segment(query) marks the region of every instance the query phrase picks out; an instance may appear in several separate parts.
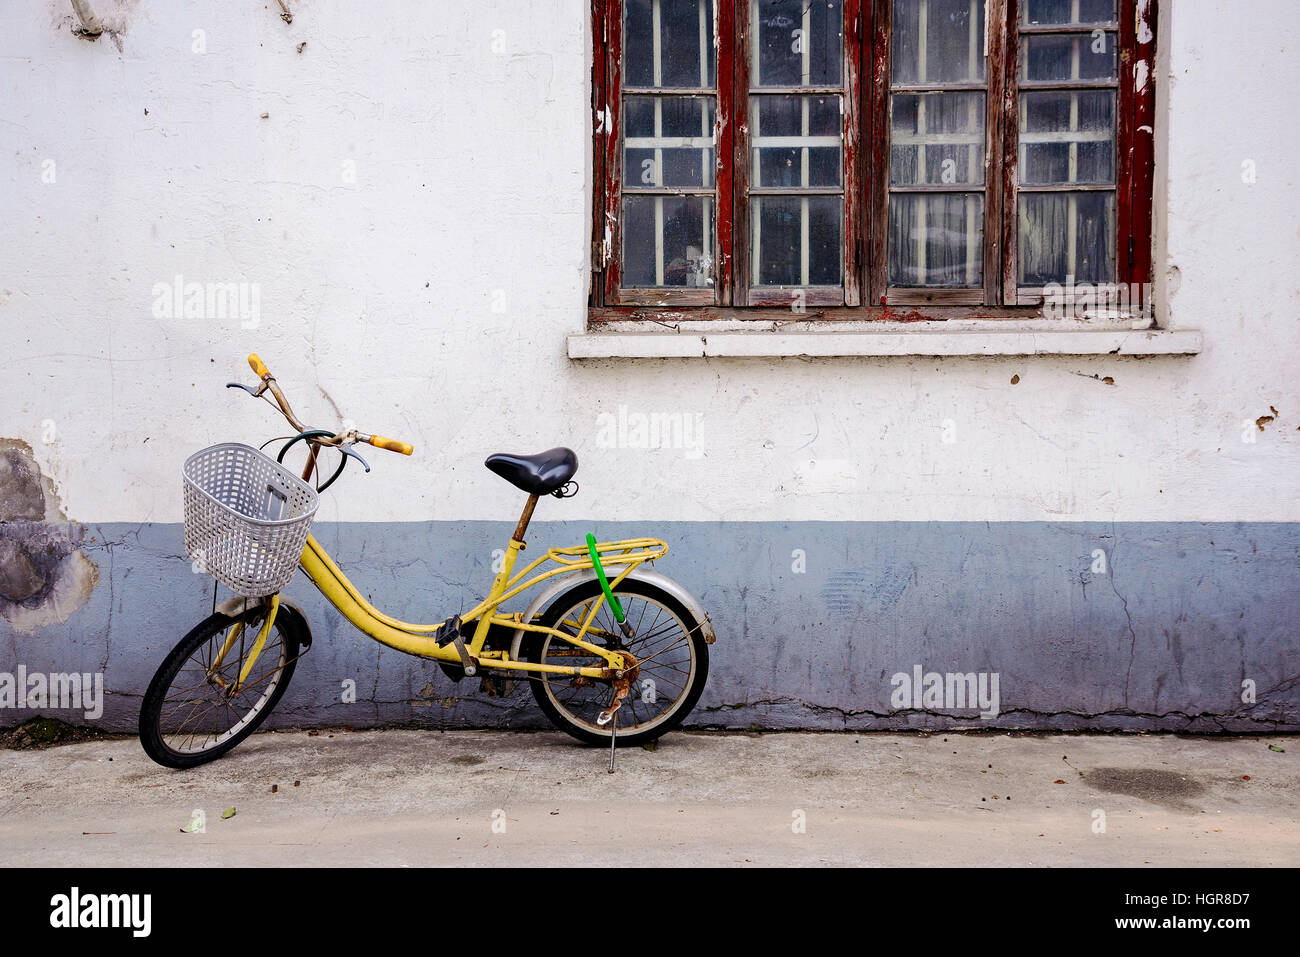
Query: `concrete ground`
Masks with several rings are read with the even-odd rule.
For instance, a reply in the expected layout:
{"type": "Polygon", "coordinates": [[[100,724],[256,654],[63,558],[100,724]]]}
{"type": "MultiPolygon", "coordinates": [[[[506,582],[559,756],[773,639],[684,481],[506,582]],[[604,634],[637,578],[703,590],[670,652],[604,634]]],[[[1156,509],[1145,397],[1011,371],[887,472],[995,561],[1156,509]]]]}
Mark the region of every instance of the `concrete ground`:
{"type": "Polygon", "coordinates": [[[649,865],[1300,866],[1300,737],[1178,737],[1166,735],[810,734],[670,734],[654,750],[620,750],[617,774],[606,773],[606,752],[580,747],[558,733],[387,731],[258,733],[222,760],[185,773],[152,765],[134,739],[96,741],[37,751],[0,751],[0,866],[18,865],[482,865],[637,864],[649,865]],[[204,832],[181,833],[196,809],[205,813],[204,832]]]}

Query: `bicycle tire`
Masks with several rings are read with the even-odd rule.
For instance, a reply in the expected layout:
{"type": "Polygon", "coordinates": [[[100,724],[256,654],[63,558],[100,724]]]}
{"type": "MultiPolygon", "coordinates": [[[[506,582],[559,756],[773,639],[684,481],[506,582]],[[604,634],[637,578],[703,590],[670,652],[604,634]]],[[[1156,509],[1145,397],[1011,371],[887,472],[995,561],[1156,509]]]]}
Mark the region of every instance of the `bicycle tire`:
{"type": "MultiPolygon", "coordinates": [[[[261,605],[235,617],[216,612],[191,629],[170,652],[153,677],[143,700],[139,717],[139,735],[144,752],[158,764],[175,769],[193,768],[223,756],[254,732],[276,706],[290,683],[303,639],[296,616],[282,612],[278,614],[272,630],[280,638],[278,659],[284,663],[274,672],[270,688],[256,699],[253,708],[211,746],[185,750],[172,746],[166,739],[179,733],[164,729],[164,707],[169,701],[168,693],[187,662],[191,662],[196,652],[244,617],[246,630],[260,622],[265,609],[261,605]]],[[[269,636],[266,651],[272,648],[269,636]]]]}

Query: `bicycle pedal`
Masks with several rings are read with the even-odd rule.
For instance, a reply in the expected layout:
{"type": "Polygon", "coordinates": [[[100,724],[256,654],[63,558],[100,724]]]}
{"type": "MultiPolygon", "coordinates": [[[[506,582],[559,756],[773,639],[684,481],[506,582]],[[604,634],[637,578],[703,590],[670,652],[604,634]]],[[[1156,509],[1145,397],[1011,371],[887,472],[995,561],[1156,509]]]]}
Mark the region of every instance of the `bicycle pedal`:
{"type": "Polygon", "coordinates": [[[460,635],[461,620],[459,615],[455,615],[442,623],[432,636],[436,644],[440,648],[444,647],[460,635]]]}

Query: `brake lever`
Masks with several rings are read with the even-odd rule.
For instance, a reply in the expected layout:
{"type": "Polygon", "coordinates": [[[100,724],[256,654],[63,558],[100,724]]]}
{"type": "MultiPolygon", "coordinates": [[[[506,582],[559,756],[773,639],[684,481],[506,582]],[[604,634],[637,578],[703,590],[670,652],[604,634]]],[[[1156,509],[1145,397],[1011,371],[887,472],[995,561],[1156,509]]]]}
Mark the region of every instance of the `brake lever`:
{"type": "Polygon", "coordinates": [[[349,456],[357,459],[362,465],[367,473],[371,470],[369,465],[359,454],[347,447],[342,445],[334,447],[344,455],[349,456]]]}
{"type": "Polygon", "coordinates": [[[258,390],[237,382],[230,382],[226,384],[226,388],[239,388],[247,392],[254,397],[261,397],[262,393],[265,389],[265,382],[258,390]]]}

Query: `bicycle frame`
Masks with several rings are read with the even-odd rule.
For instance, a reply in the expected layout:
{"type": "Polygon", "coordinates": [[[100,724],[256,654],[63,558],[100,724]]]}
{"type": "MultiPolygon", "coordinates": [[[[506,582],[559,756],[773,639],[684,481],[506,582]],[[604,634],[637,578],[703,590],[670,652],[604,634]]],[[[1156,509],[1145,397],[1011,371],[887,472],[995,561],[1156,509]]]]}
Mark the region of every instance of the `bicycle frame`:
{"type": "MultiPolygon", "coordinates": [[[[462,623],[477,622],[472,639],[465,647],[478,665],[509,671],[536,672],[605,679],[624,667],[624,656],[585,639],[604,633],[592,625],[606,598],[601,593],[582,622],[565,622],[578,628],[576,635],[523,619],[523,613],[501,613],[500,605],[528,589],[557,575],[594,568],[587,547],[553,548],[517,573],[511,573],[525,542],[512,537],[505,552],[500,573],[494,579],[488,598],[460,617],[462,623]],[[508,650],[483,650],[492,625],[551,635],[604,660],[606,667],[566,667],[511,659],[508,650]],[[557,567],[531,574],[549,561],[557,567]]],[[[401,652],[455,664],[462,663],[457,650],[450,644],[440,648],[432,636],[446,623],[424,624],[405,622],[388,616],[367,601],[313,536],[309,536],[299,564],[320,593],[355,627],[377,641],[401,652]]],[[[662,557],[669,551],[666,542],[649,537],[597,543],[596,547],[603,567],[622,569],[610,582],[611,590],[639,566],[662,557]]],[[[242,670],[245,675],[258,655],[279,605],[276,595],[261,630],[261,638],[242,670]]],[[[214,667],[219,667],[237,632],[233,631],[214,667]]]]}

